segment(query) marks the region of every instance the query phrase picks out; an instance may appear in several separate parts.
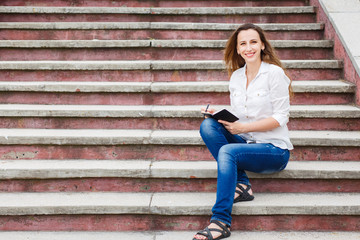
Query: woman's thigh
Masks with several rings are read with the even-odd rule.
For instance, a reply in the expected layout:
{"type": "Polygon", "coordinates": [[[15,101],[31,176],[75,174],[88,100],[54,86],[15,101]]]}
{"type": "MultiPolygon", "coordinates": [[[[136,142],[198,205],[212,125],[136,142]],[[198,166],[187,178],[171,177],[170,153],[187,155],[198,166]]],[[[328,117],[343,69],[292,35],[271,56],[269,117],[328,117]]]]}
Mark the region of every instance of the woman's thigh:
{"type": "Polygon", "coordinates": [[[283,170],[286,166],[288,162],[289,158],[289,152],[286,148],[285,150],[274,146],[275,145],[269,144],[258,143],[252,144],[242,144],[234,143],[225,145],[220,149],[218,159],[219,165],[222,162],[226,163],[231,162],[235,163],[235,164],[239,170],[244,170],[259,173],[272,173],[277,172],[283,170]]]}

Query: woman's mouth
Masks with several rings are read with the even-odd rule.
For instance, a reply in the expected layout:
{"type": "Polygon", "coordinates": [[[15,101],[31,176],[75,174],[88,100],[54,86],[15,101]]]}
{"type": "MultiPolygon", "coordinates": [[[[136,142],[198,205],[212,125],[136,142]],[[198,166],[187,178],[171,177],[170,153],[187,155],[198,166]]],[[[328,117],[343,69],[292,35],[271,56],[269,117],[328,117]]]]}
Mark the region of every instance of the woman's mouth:
{"type": "Polygon", "coordinates": [[[253,57],[255,54],[254,52],[250,53],[246,53],[245,56],[249,58],[253,57]]]}

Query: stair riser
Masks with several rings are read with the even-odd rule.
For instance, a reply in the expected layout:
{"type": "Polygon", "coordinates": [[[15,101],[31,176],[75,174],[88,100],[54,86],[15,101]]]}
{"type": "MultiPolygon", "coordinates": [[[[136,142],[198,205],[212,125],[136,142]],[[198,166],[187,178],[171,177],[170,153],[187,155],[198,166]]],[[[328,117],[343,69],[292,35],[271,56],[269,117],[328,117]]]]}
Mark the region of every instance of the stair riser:
{"type": "MultiPolygon", "coordinates": [[[[198,129],[203,119],[199,118],[82,118],[46,117],[42,118],[32,117],[0,117],[0,128],[23,128],[74,129],[145,129],[168,130],[194,130],[198,129]]],[[[288,126],[290,130],[326,130],[349,131],[360,131],[360,121],[357,119],[332,119],[318,118],[314,119],[308,118],[299,118],[295,119],[291,118],[288,126]]]]}
{"type": "Polygon", "coordinates": [[[76,1],[60,0],[55,1],[41,0],[34,1],[28,0],[3,0],[1,5],[8,6],[57,6],[80,7],[91,7],[95,6],[102,7],[201,7],[205,6],[210,7],[238,7],[245,6],[249,7],[262,6],[305,6],[307,2],[306,0],[270,0],[272,1],[264,0],[236,1],[236,0],[215,1],[199,0],[174,1],[156,0],[130,0],[126,1],[98,0],[76,1]]]}
{"type": "MultiPolygon", "coordinates": [[[[160,230],[179,230],[194,231],[194,234],[209,223],[209,216],[172,216],[150,215],[54,215],[40,215],[36,216],[0,216],[0,230],[3,231],[137,231],[160,230]]],[[[233,216],[232,225],[231,230],[252,231],[357,231],[360,227],[360,216],[321,216],[299,215],[280,215],[266,216],[258,215],[252,216],[245,215],[241,216],[233,216]]]]}
{"type": "MultiPolygon", "coordinates": [[[[0,61],[17,61],[40,60],[219,60],[223,59],[223,53],[221,48],[215,49],[208,48],[204,49],[194,48],[110,48],[70,49],[33,49],[29,48],[19,49],[4,48],[0,50],[0,61]]],[[[317,59],[331,59],[332,55],[331,49],[311,48],[295,48],[291,49],[277,49],[276,51],[280,58],[284,60],[317,59]]]]}
{"type": "MultiPolygon", "coordinates": [[[[150,178],[143,179],[131,178],[103,178],[60,179],[34,180],[0,180],[0,192],[97,192],[101,191],[108,192],[171,192],[216,192],[216,179],[156,179],[150,178]]],[[[356,179],[346,180],[347,179],[330,180],[308,179],[258,179],[250,178],[254,193],[275,192],[273,193],[315,192],[360,192],[360,180],[356,179]]]]}
{"type": "Polygon", "coordinates": [[[201,22],[230,23],[238,23],[238,24],[251,22],[256,23],[311,23],[315,21],[315,14],[277,14],[247,15],[243,14],[235,15],[145,15],[123,14],[0,14],[0,22],[201,22]]]}
{"type": "MultiPolygon", "coordinates": [[[[135,30],[137,29],[129,30],[115,30],[111,29],[107,30],[12,30],[5,29],[0,31],[0,40],[90,40],[94,39],[105,40],[125,40],[134,39],[138,40],[159,39],[198,39],[221,40],[229,38],[233,31],[215,31],[205,30],[201,31],[183,30],[135,30]]],[[[323,33],[321,30],[317,31],[267,31],[267,36],[269,40],[318,40],[322,39],[323,33]]]]}
{"type": "MultiPolygon", "coordinates": [[[[85,70],[77,71],[55,70],[51,71],[43,70],[26,71],[6,70],[0,70],[0,81],[82,81],[107,82],[169,82],[192,81],[228,81],[228,74],[223,70],[198,70],[150,71],[109,71],[105,70],[93,71],[85,70]]],[[[293,80],[336,80],[341,79],[341,71],[334,69],[288,69],[287,72],[293,80]]]]}
{"type": "MultiPolygon", "coordinates": [[[[177,146],[161,145],[129,145],[107,146],[75,146],[36,145],[32,146],[22,145],[0,145],[0,159],[7,159],[11,160],[22,159],[106,159],[148,159],[182,161],[192,161],[211,160],[213,158],[205,146],[189,146],[181,145],[177,146]]],[[[330,147],[326,146],[322,147],[306,146],[295,146],[295,149],[291,151],[291,160],[298,161],[332,161],[336,160],[351,161],[360,161],[360,149],[357,147],[330,147]]]]}
{"type": "MultiPolygon", "coordinates": [[[[79,104],[122,105],[202,105],[206,104],[219,105],[229,105],[229,93],[144,93],[54,93],[32,92],[2,92],[0,96],[0,104],[16,103],[17,104],[79,104]]],[[[301,105],[318,104],[322,105],[329,104],[351,104],[353,101],[353,93],[295,93],[295,96],[291,104],[301,105]]]]}

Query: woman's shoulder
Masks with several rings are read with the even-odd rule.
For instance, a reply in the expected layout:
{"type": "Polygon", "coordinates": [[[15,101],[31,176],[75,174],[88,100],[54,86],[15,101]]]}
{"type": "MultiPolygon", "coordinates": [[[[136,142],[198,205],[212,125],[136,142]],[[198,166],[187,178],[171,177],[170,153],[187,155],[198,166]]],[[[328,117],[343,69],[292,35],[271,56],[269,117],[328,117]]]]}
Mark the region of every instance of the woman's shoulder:
{"type": "Polygon", "coordinates": [[[263,62],[266,66],[268,68],[269,72],[276,73],[285,74],[284,70],[281,67],[274,64],[263,62]]]}
{"type": "Polygon", "coordinates": [[[243,67],[239,68],[232,73],[232,75],[237,75],[246,73],[245,72],[245,64],[243,67]]]}
{"type": "Polygon", "coordinates": [[[240,79],[245,76],[245,67],[242,67],[236,70],[231,74],[230,81],[233,81],[240,78],[240,79]]]}

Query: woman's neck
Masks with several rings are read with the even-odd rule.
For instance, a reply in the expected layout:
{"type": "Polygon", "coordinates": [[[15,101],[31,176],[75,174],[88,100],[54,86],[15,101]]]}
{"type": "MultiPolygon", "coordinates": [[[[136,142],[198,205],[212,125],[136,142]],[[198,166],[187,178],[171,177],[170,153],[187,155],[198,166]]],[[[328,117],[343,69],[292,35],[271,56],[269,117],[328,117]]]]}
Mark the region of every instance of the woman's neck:
{"type": "Polygon", "coordinates": [[[260,61],[262,60],[252,63],[249,64],[248,62],[246,65],[246,73],[249,75],[257,75],[258,72],[260,68],[262,62],[260,61]]]}
{"type": "Polygon", "coordinates": [[[257,75],[261,65],[261,61],[255,63],[249,64],[246,65],[246,76],[247,80],[246,85],[246,89],[247,89],[250,83],[256,76],[257,75]]]}

